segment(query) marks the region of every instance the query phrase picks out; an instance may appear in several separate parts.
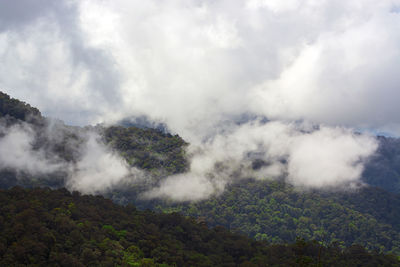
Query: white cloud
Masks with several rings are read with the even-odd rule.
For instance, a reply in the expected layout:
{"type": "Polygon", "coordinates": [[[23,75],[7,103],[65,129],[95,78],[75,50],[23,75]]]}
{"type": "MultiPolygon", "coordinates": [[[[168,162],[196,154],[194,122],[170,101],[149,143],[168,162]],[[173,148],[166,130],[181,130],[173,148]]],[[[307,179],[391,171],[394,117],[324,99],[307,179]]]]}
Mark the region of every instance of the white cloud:
{"type": "Polygon", "coordinates": [[[398,45],[400,38],[397,27],[386,27],[390,24],[396,24],[400,17],[388,14],[387,18],[378,17],[340,32],[331,32],[321,35],[314,44],[306,46],[294,62],[282,72],[279,79],[267,81],[256,89],[251,97],[255,100],[253,104],[254,110],[261,107],[267,116],[279,119],[295,119],[304,118],[315,122],[326,123],[332,125],[344,125],[363,128],[383,128],[393,123],[399,123],[395,117],[396,110],[395,97],[400,91],[396,88],[400,78],[395,74],[400,55],[400,50],[398,45]]]}
{"type": "Polygon", "coordinates": [[[337,128],[328,128],[324,127],[319,130],[312,133],[296,137],[293,144],[290,148],[288,164],[288,180],[295,185],[299,186],[315,188],[326,188],[350,185],[355,182],[358,182],[362,172],[365,159],[373,153],[377,148],[376,140],[366,136],[356,135],[348,130],[337,128]]]}
{"type": "Polygon", "coordinates": [[[131,168],[123,158],[109,149],[99,140],[101,137],[94,133],[88,133],[86,144],[81,149],[82,155],[76,165],[71,166],[73,170],[70,174],[69,180],[67,182],[68,187],[74,190],[78,190],[85,193],[94,193],[103,192],[119,184],[128,180],[129,179],[131,183],[133,180],[137,181],[143,176],[142,172],[135,168],[131,168]]]}
{"type": "Polygon", "coordinates": [[[50,158],[46,157],[45,151],[41,149],[34,149],[34,132],[29,126],[24,124],[20,125],[15,125],[11,127],[7,127],[1,122],[1,130],[3,135],[0,139],[0,168],[13,169],[30,173],[34,175],[47,173],[56,171],[62,167],[57,158],[50,158]]]}
{"type": "Polygon", "coordinates": [[[128,163],[119,155],[114,152],[102,142],[98,133],[93,130],[87,130],[80,128],[70,128],[59,122],[50,120],[48,125],[44,130],[40,127],[40,132],[36,132],[32,126],[26,123],[20,123],[9,126],[4,121],[0,121],[0,170],[8,169],[29,174],[31,175],[26,177],[37,178],[37,175],[42,175],[48,179],[52,179],[61,175],[64,178],[65,186],[70,189],[92,194],[105,192],[117,185],[126,184],[131,184],[142,181],[145,177],[144,172],[128,165],[128,163]],[[63,159],[65,155],[69,157],[72,156],[73,160],[63,159]]]}
{"type": "Polygon", "coordinates": [[[2,67],[0,71],[0,84],[8,92],[37,106],[47,114],[60,117],[70,122],[81,124],[103,120],[114,120],[127,116],[144,114],[152,118],[165,121],[172,129],[188,138],[195,138],[193,132],[203,135],[222,120],[248,112],[280,119],[303,119],[331,125],[346,125],[352,127],[391,129],[388,125],[400,124],[395,114],[399,111],[395,100],[397,95],[399,51],[399,13],[393,12],[400,1],[264,1],[173,1],[169,2],[149,1],[86,1],[57,1],[58,4],[44,5],[31,14],[23,11],[23,5],[11,4],[3,7],[22,19],[4,16],[0,40],[2,67]]]}
{"type": "MultiPolygon", "coordinates": [[[[10,94],[39,107],[44,113],[78,124],[115,121],[124,117],[145,115],[152,119],[164,122],[174,131],[209,155],[198,161],[199,155],[193,158],[192,169],[203,168],[210,170],[215,161],[226,160],[221,157],[242,159],[241,153],[258,149],[258,140],[273,158],[291,154],[292,160],[286,171],[279,160],[273,159],[270,165],[259,170],[274,176],[287,172],[291,181],[297,185],[297,177],[301,177],[300,185],[330,185],[333,180],[345,183],[357,180],[361,166],[354,161],[367,156],[375,148],[369,137],[354,136],[341,128],[389,131],[399,135],[400,124],[398,100],[400,96],[398,70],[400,66],[400,15],[397,11],[400,1],[396,0],[314,1],[274,1],[252,0],[244,1],[176,0],[172,1],[84,0],[80,1],[58,1],[54,4],[39,3],[43,8],[34,8],[32,14],[22,11],[23,5],[14,4],[5,6],[14,16],[2,16],[0,31],[0,86],[10,94]],[[243,125],[236,129],[234,136],[226,135],[226,124],[244,114],[253,114],[274,120],[265,126],[243,125]],[[304,121],[324,125],[321,130],[311,134],[293,130],[290,121],[304,121]],[[321,161],[320,168],[304,168],[297,165],[311,166],[314,153],[333,160],[332,165],[321,161]],[[309,159],[298,157],[302,152],[311,150],[309,159]],[[349,151],[343,156],[336,146],[349,151]],[[327,150],[319,151],[318,142],[327,150]],[[213,140],[211,144],[203,144],[203,140],[213,140]],[[334,165],[337,172],[328,172],[334,165]],[[365,150],[360,149],[359,142],[363,143],[365,150]],[[231,154],[223,153],[218,149],[223,149],[231,154]],[[318,175],[326,177],[315,180],[318,175]]],[[[193,183],[198,185],[203,178],[193,178],[193,183]]],[[[231,178],[225,177],[220,180],[225,184],[231,178]]]]}
{"type": "Polygon", "coordinates": [[[169,177],[161,183],[159,187],[151,190],[145,195],[153,197],[168,197],[176,201],[204,199],[214,194],[222,192],[226,185],[234,181],[247,178],[269,179],[284,178],[293,185],[306,188],[329,189],[340,189],[346,186],[356,186],[363,169],[363,163],[377,149],[377,142],[374,138],[365,135],[355,134],[352,130],[338,127],[334,128],[322,126],[316,129],[305,123],[293,123],[271,122],[265,124],[258,122],[251,122],[228,130],[222,134],[216,135],[213,139],[199,147],[191,147],[188,152],[191,157],[191,167],[190,172],[169,177]],[[252,164],[253,160],[261,160],[266,164],[260,168],[254,169],[252,164]]]}

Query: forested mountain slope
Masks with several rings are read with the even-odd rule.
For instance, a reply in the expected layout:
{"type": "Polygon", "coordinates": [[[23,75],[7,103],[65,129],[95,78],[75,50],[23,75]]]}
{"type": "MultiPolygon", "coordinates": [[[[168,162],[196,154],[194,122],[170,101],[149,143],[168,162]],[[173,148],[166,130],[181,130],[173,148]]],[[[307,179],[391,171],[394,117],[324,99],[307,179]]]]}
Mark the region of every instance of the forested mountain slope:
{"type": "Polygon", "coordinates": [[[185,156],[185,149],[188,144],[181,138],[178,135],[164,134],[159,131],[152,129],[143,129],[135,127],[112,126],[104,129],[102,133],[106,143],[116,150],[127,160],[130,165],[134,166],[160,174],[171,174],[184,172],[188,166],[187,158],[185,156]],[[162,169],[162,173],[157,173],[161,171],[162,169]]]}
{"type": "MultiPolygon", "coordinates": [[[[91,135],[95,135],[102,139],[101,142],[124,157],[129,165],[142,169],[150,173],[152,177],[164,177],[171,174],[186,171],[188,164],[185,155],[185,149],[188,144],[178,136],[152,129],[133,127],[111,126],[104,126],[100,125],[83,127],[69,126],[59,120],[43,117],[38,109],[34,108],[27,104],[0,92],[0,138],[5,136],[16,127],[29,134],[29,142],[33,147],[34,152],[38,151],[44,154],[43,158],[54,163],[70,163],[74,164],[80,161],[84,152],[87,140],[91,135]]],[[[67,170],[58,170],[54,172],[39,172],[33,173],[28,171],[20,170],[0,164],[0,188],[7,188],[17,185],[28,187],[39,186],[64,187],[67,179],[67,170]]]]}
{"type": "MultiPolygon", "coordinates": [[[[72,160],[77,157],[72,151],[68,151],[67,143],[71,140],[75,140],[75,144],[79,146],[79,132],[89,129],[99,131],[104,138],[104,142],[116,150],[126,159],[129,164],[164,175],[168,174],[184,172],[188,167],[188,162],[185,156],[185,149],[188,144],[181,138],[177,135],[173,136],[155,129],[145,128],[116,126],[106,127],[99,126],[82,128],[65,125],[60,121],[56,121],[57,127],[62,127],[65,133],[63,139],[58,142],[50,142],[42,136],[38,139],[38,146],[52,144],[54,151],[58,153],[58,156],[72,160]]],[[[381,187],[388,191],[395,193],[400,193],[400,139],[380,136],[377,139],[379,143],[379,147],[377,151],[366,164],[362,179],[369,185],[381,187]]],[[[40,131],[46,129],[43,127],[55,121],[50,121],[43,117],[38,109],[32,107],[28,104],[12,98],[6,94],[0,92],[0,118],[8,124],[22,122],[26,122],[30,125],[34,126],[37,130],[36,134],[40,137],[40,131]]]]}
{"type": "Polygon", "coordinates": [[[32,118],[36,118],[41,119],[43,118],[39,110],[38,109],[33,107],[28,104],[13,98],[12,98],[6,94],[0,91],[0,116],[3,117],[8,117],[13,118],[17,120],[20,120],[30,122],[32,118]]]}
{"type": "MultiPolygon", "coordinates": [[[[142,209],[149,208],[159,211],[176,211],[198,218],[212,226],[222,225],[230,229],[244,233],[259,240],[266,240],[273,243],[294,242],[297,236],[310,240],[314,239],[329,244],[334,242],[343,247],[359,243],[371,250],[400,254],[400,202],[398,194],[392,194],[378,188],[366,186],[355,192],[302,192],[281,182],[259,181],[249,180],[231,184],[223,194],[198,203],[174,203],[167,200],[142,200],[139,194],[144,190],[143,186],[125,185],[103,193],[104,195],[121,204],[133,203],[142,209]]],[[[11,98],[5,94],[0,93],[0,105],[2,129],[11,125],[25,123],[33,129],[35,149],[42,149],[48,157],[55,157],[64,162],[78,163],[81,157],[79,148],[84,143],[87,132],[95,132],[101,136],[104,143],[122,155],[131,166],[137,167],[157,178],[151,183],[156,183],[168,175],[176,173],[184,173],[188,168],[188,160],[185,154],[187,143],[178,136],[151,129],[118,126],[74,127],[68,126],[59,121],[49,120],[43,117],[38,110],[27,104],[11,98]],[[57,127],[59,135],[55,138],[46,134],[50,127],[57,127]]],[[[396,192],[395,186],[398,167],[399,144],[398,139],[379,137],[380,146],[377,154],[372,157],[364,173],[364,180],[385,188],[390,187],[396,192]]],[[[65,186],[67,173],[60,171],[45,174],[20,171],[8,167],[0,169],[0,188],[9,188],[18,184],[25,187],[48,186],[56,188],[65,186]]]]}
{"type": "Polygon", "coordinates": [[[47,265],[58,266],[262,266],[398,266],[400,262],[395,257],[376,253],[369,253],[359,245],[343,249],[335,245],[323,247],[316,242],[307,242],[300,240],[290,245],[270,245],[252,240],[244,236],[230,233],[219,226],[210,230],[202,223],[175,213],[171,214],[159,214],[149,211],[138,211],[131,205],[124,207],[98,196],[83,196],[76,192],[71,193],[64,189],[52,190],[46,188],[30,190],[17,187],[9,190],[0,190],[0,265],[5,266],[43,266],[47,265]]]}
{"type": "Polygon", "coordinates": [[[222,194],[203,201],[192,203],[175,203],[166,201],[138,202],[145,207],[164,212],[179,212],[186,215],[198,217],[205,221],[211,226],[222,225],[232,230],[244,233],[259,240],[266,240],[272,243],[294,242],[298,236],[308,240],[317,240],[327,244],[335,242],[343,246],[348,246],[354,244],[360,244],[372,250],[390,251],[400,255],[400,196],[388,193],[377,188],[365,188],[355,192],[344,193],[303,192],[283,183],[275,182],[249,180],[233,185],[222,194]]]}
{"type": "Polygon", "coordinates": [[[380,136],[378,138],[379,144],[378,151],[374,154],[366,165],[363,174],[363,179],[366,183],[383,188],[388,191],[400,194],[400,138],[397,138],[380,136]]]}

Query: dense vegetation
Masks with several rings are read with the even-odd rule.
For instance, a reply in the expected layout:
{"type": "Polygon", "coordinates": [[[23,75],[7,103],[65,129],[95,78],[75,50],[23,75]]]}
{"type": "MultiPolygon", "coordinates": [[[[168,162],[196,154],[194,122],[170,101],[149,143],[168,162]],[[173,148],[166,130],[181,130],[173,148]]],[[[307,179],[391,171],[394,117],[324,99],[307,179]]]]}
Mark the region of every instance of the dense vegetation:
{"type": "Polygon", "coordinates": [[[31,121],[33,117],[34,118],[40,118],[42,117],[40,111],[36,108],[32,107],[28,104],[12,98],[6,94],[0,91],[0,117],[4,117],[7,116],[12,117],[19,120],[26,121],[31,121]]]}
{"type": "Polygon", "coordinates": [[[324,247],[316,242],[306,242],[300,239],[292,245],[269,245],[264,242],[258,242],[241,235],[233,234],[220,227],[209,229],[202,223],[175,213],[169,214],[159,214],[149,211],[138,211],[131,204],[125,207],[114,204],[111,201],[98,196],[81,196],[78,192],[70,193],[66,189],[52,190],[46,188],[30,190],[17,187],[6,191],[0,190],[0,261],[1,266],[29,265],[42,266],[46,265],[59,266],[398,266],[399,262],[395,257],[376,253],[368,253],[363,247],[356,245],[343,249],[335,245],[324,247]]]}
{"type": "MultiPolygon", "coordinates": [[[[141,209],[149,208],[158,211],[169,212],[177,212],[195,217],[211,226],[222,226],[260,240],[268,241],[272,244],[280,244],[288,242],[295,242],[298,236],[308,240],[317,240],[327,245],[332,244],[342,249],[359,243],[371,251],[390,252],[400,255],[400,196],[372,187],[367,187],[353,193],[299,192],[290,186],[278,182],[256,181],[249,180],[232,185],[221,195],[196,203],[184,203],[178,204],[163,200],[143,200],[138,197],[139,193],[145,189],[143,185],[119,188],[105,194],[116,202],[123,204],[133,203],[141,209]]],[[[38,110],[1,92],[0,97],[0,118],[5,126],[26,122],[34,128],[35,140],[34,146],[45,150],[50,156],[55,155],[60,159],[70,162],[80,161],[79,148],[84,141],[86,131],[94,131],[102,136],[105,143],[118,152],[132,165],[148,171],[157,181],[170,174],[185,172],[188,168],[188,162],[185,153],[187,143],[178,136],[147,128],[114,126],[110,127],[70,127],[61,122],[43,118],[38,110]],[[50,138],[45,134],[50,127],[58,128],[58,138],[50,138]]],[[[372,157],[364,172],[364,180],[371,184],[380,186],[393,192],[399,192],[400,154],[400,139],[379,137],[380,146],[377,154],[372,157]]],[[[9,188],[16,185],[27,187],[46,186],[57,188],[65,186],[65,173],[60,172],[40,175],[35,175],[7,168],[0,170],[0,188],[9,188]]],[[[283,245],[283,250],[292,248],[283,245]]]]}
{"type": "Polygon", "coordinates": [[[260,181],[243,181],[239,184],[233,185],[220,196],[193,203],[173,203],[166,201],[137,202],[145,207],[164,212],[177,212],[203,219],[211,226],[222,225],[229,229],[246,234],[258,240],[265,240],[271,243],[277,243],[294,242],[298,236],[308,240],[316,240],[329,244],[335,242],[344,247],[354,244],[360,244],[371,250],[389,251],[400,255],[400,196],[388,193],[376,188],[365,188],[356,192],[342,193],[302,192],[284,183],[260,181]]]}
{"type": "MultiPolygon", "coordinates": [[[[151,171],[156,174],[164,175],[174,173],[184,172],[188,167],[188,163],[185,157],[185,148],[188,144],[177,135],[173,136],[160,130],[145,128],[116,126],[106,127],[99,126],[89,129],[99,131],[104,137],[104,141],[119,152],[132,165],[151,171]]],[[[374,154],[366,165],[364,170],[362,179],[370,185],[381,187],[388,191],[396,193],[400,193],[400,139],[378,136],[379,147],[377,153],[374,154]]],[[[41,114],[39,110],[21,101],[12,98],[6,94],[0,92],[0,118],[7,118],[7,123],[26,122],[36,127],[38,132],[38,136],[41,136],[40,131],[44,129],[49,123],[41,114]]],[[[73,160],[78,157],[73,152],[66,144],[73,140],[74,145],[79,145],[79,132],[86,130],[88,128],[73,127],[65,125],[60,121],[57,121],[58,127],[63,129],[64,133],[58,143],[53,142],[49,142],[42,136],[38,146],[45,144],[52,145],[58,156],[68,160],[73,160]]],[[[151,125],[148,121],[147,124],[151,125]]]]}
{"type": "Polygon", "coordinates": [[[366,165],[363,174],[363,179],[366,183],[380,187],[390,192],[396,193],[400,194],[400,138],[395,138],[379,136],[378,138],[379,144],[378,152],[374,154],[366,165]]]}
{"type": "MultiPolygon", "coordinates": [[[[80,158],[80,148],[87,138],[87,133],[94,133],[100,135],[105,143],[118,152],[129,164],[151,172],[153,176],[162,177],[172,174],[186,171],[188,166],[185,151],[187,143],[177,135],[173,135],[153,129],[145,128],[116,126],[106,127],[102,125],[83,127],[76,127],[65,125],[62,121],[43,117],[38,109],[16,99],[11,98],[6,94],[0,92],[0,126],[7,127],[24,124],[31,128],[34,135],[34,142],[33,146],[36,150],[41,149],[45,151],[48,156],[69,162],[77,162],[80,158]]],[[[11,169],[2,169],[0,173],[3,178],[0,181],[0,188],[8,188],[17,185],[28,187],[37,186],[47,186],[60,187],[64,186],[65,173],[55,173],[50,176],[33,177],[29,173],[17,172],[11,169]]],[[[3,131],[0,127],[0,137],[3,131]]]]}
{"type": "Polygon", "coordinates": [[[133,127],[112,126],[105,129],[103,133],[106,143],[118,151],[132,166],[136,166],[143,169],[155,172],[156,173],[163,169],[164,174],[168,174],[184,172],[188,165],[185,156],[185,148],[187,144],[184,140],[177,135],[173,136],[168,133],[165,134],[159,131],[152,129],[144,129],[133,127]]]}

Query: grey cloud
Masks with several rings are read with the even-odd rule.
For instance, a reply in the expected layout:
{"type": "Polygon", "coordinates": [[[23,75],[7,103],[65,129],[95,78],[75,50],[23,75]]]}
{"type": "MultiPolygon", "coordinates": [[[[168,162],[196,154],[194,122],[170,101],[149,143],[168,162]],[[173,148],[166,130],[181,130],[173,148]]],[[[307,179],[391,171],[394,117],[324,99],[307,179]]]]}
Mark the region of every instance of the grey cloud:
{"type": "MultiPolygon", "coordinates": [[[[67,9],[67,5],[62,1],[31,0],[24,0],[20,1],[2,1],[0,5],[0,31],[7,31],[16,29],[14,28],[23,27],[28,24],[33,23],[38,19],[49,14],[49,12],[53,11],[57,9],[57,5],[62,5],[62,7],[67,9]]],[[[66,14],[68,14],[70,10],[66,10],[66,14]]]]}
{"type": "MultiPolygon", "coordinates": [[[[356,181],[362,168],[357,159],[366,157],[374,151],[374,142],[367,136],[353,136],[349,131],[353,129],[384,131],[398,134],[400,127],[398,98],[400,41],[398,1],[387,0],[379,1],[277,1],[273,0],[221,1],[124,1],[57,1],[57,4],[47,5],[43,1],[37,2],[44,7],[26,15],[21,5],[10,6],[21,20],[3,17],[4,32],[0,33],[0,85],[9,93],[38,107],[46,113],[76,124],[95,123],[101,121],[109,123],[128,117],[142,116],[167,125],[174,132],[178,133],[209,156],[193,156],[192,172],[185,177],[194,184],[204,184],[207,189],[194,194],[200,199],[210,192],[217,192],[232,180],[232,173],[238,172],[237,168],[227,167],[229,171],[218,173],[219,179],[210,176],[216,162],[243,159],[242,153],[257,150],[257,142],[248,141],[249,136],[269,146],[261,146],[269,165],[259,170],[258,176],[279,176],[286,173],[289,181],[300,186],[337,186],[336,181],[345,184],[356,181]],[[237,130],[231,120],[244,114],[251,114],[271,120],[268,126],[242,125],[237,130]],[[308,135],[289,126],[291,121],[309,122],[324,125],[320,130],[308,135]],[[332,165],[314,158],[302,159],[299,155],[315,150],[325,158],[332,159],[332,165]],[[264,137],[282,128],[284,139],[278,137],[264,137]],[[349,151],[341,159],[337,146],[349,151]],[[304,171],[315,159],[319,167],[304,171]],[[289,156],[289,161],[285,166],[280,163],[279,158],[289,156]],[[318,151],[318,142],[322,143],[327,151],[318,151]],[[326,169],[334,169],[341,172],[325,173],[326,169]],[[360,149],[359,143],[364,143],[366,150],[360,149]],[[313,178],[324,175],[327,180],[313,178]],[[274,150],[287,152],[282,156],[274,150]],[[216,147],[231,153],[221,153],[216,147]],[[222,139],[232,140],[225,144],[222,139]],[[232,136],[231,127],[236,129],[232,136]]],[[[179,176],[171,178],[149,195],[162,195],[185,178],[179,176]]],[[[184,194],[176,199],[185,199],[190,196],[184,194]]]]}
{"type": "Polygon", "coordinates": [[[0,84],[7,92],[40,108],[44,113],[56,117],[61,117],[71,123],[81,125],[85,124],[89,121],[98,121],[101,114],[106,110],[111,110],[115,105],[108,105],[121,103],[121,95],[116,92],[119,85],[119,76],[115,69],[115,62],[105,51],[87,46],[85,38],[80,28],[79,11],[76,1],[25,1],[6,1],[0,12],[10,14],[2,17],[3,32],[0,32],[0,57],[3,63],[0,69],[0,84]]]}
{"type": "Polygon", "coordinates": [[[16,96],[37,106],[49,114],[60,117],[75,124],[103,121],[114,121],[128,116],[145,115],[168,124],[175,131],[187,135],[215,127],[221,120],[248,112],[277,119],[302,119],[335,125],[365,128],[393,128],[400,121],[393,115],[398,111],[393,99],[397,92],[398,35],[399,15],[393,12],[399,1],[353,1],[349,2],[337,1],[244,1],[233,3],[229,1],[178,1],[172,2],[146,1],[59,1],[49,4],[39,0],[30,16],[38,18],[24,24],[25,10],[22,4],[6,4],[11,13],[21,12],[20,28],[8,27],[9,32],[2,35],[3,51],[0,56],[6,67],[0,71],[0,83],[16,96]]]}

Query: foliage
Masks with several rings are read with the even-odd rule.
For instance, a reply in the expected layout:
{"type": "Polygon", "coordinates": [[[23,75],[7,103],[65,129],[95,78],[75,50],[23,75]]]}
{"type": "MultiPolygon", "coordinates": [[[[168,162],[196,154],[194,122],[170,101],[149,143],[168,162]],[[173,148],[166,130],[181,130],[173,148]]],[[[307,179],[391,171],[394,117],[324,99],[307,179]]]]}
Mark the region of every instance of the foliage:
{"type": "Polygon", "coordinates": [[[393,256],[367,252],[363,247],[356,245],[343,249],[334,244],[328,247],[321,246],[317,241],[307,242],[301,239],[290,245],[269,245],[264,242],[255,241],[241,235],[231,233],[220,227],[209,229],[203,224],[175,213],[169,214],[159,214],[149,211],[138,211],[131,204],[125,207],[114,204],[109,200],[99,196],[81,196],[78,192],[70,193],[64,189],[52,190],[46,188],[29,190],[16,187],[9,190],[0,190],[0,261],[1,266],[21,265],[40,266],[48,265],[55,266],[307,266],[397,266],[400,262],[393,256]]]}
{"type": "MultiPolygon", "coordinates": [[[[35,150],[45,151],[47,156],[53,161],[56,159],[68,162],[78,162],[81,157],[82,145],[84,145],[89,133],[94,133],[102,136],[105,145],[118,152],[130,165],[138,167],[150,172],[156,177],[163,177],[167,175],[186,171],[188,165],[185,153],[187,143],[177,135],[173,135],[149,128],[143,129],[131,126],[131,127],[114,126],[108,127],[102,125],[81,127],[68,126],[59,120],[42,117],[39,110],[25,103],[0,92],[0,116],[2,125],[6,127],[18,124],[27,126],[31,129],[34,138],[32,145],[35,150]]],[[[8,188],[18,185],[26,187],[42,186],[63,187],[68,174],[59,172],[46,175],[33,175],[9,168],[0,170],[0,188],[8,188]]]]}
{"type": "Polygon", "coordinates": [[[143,169],[158,172],[161,168],[166,174],[170,174],[184,172],[187,168],[187,161],[185,155],[185,150],[187,143],[177,135],[173,135],[153,129],[144,129],[133,127],[112,126],[104,129],[103,133],[106,143],[119,152],[132,166],[136,166],[143,169]]]}
{"type": "Polygon", "coordinates": [[[366,165],[363,174],[363,179],[366,183],[383,188],[390,192],[396,193],[400,193],[400,138],[395,138],[380,136],[378,136],[379,145],[377,153],[374,154],[366,165]]]}
{"type": "Polygon", "coordinates": [[[307,240],[318,240],[327,244],[335,242],[342,246],[350,246],[354,244],[360,244],[371,250],[400,254],[400,196],[388,193],[377,188],[367,187],[354,192],[340,192],[300,191],[284,183],[248,180],[231,186],[221,195],[200,202],[180,204],[166,201],[150,202],[138,202],[142,208],[149,208],[165,212],[177,212],[203,219],[211,226],[221,225],[229,229],[246,234],[258,240],[264,240],[275,244],[295,241],[296,237],[301,237],[307,240]]]}
{"type": "MultiPolygon", "coordinates": [[[[281,244],[285,242],[295,242],[297,236],[309,240],[317,240],[326,244],[336,244],[340,249],[357,244],[361,244],[371,251],[400,253],[400,210],[399,195],[393,195],[377,188],[365,188],[355,193],[300,192],[287,185],[275,182],[248,181],[232,185],[223,194],[202,202],[179,204],[158,200],[145,201],[138,199],[138,194],[144,189],[140,187],[122,188],[108,194],[112,199],[125,204],[129,202],[134,203],[141,209],[149,208],[166,212],[178,212],[198,218],[200,222],[206,222],[211,226],[222,226],[274,244],[281,244]]],[[[39,110],[0,92],[0,116],[7,125],[18,123],[27,123],[33,128],[35,136],[34,145],[35,149],[42,149],[51,156],[70,162],[76,162],[80,160],[79,148],[84,142],[85,131],[96,131],[102,135],[106,144],[117,151],[132,165],[148,171],[160,179],[170,174],[185,172],[188,168],[188,161],[185,154],[187,144],[182,138],[158,130],[119,126],[73,127],[65,125],[60,121],[51,121],[41,116],[39,110]],[[46,134],[48,127],[56,127],[60,131],[57,139],[50,139],[46,134]]],[[[379,152],[371,158],[363,174],[363,179],[371,184],[379,186],[393,192],[400,192],[400,139],[379,137],[379,152]]],[[[1,169],[0,174],[0,188],[9,188],[15,185],[21,185],[25,187],[48,186],[55,188],[64,186],[66,173],[55,173],[43,175],[35,175],[11,169],[1,169]]],[[[118,259],[131,266],[161,263],[155,255],[165,255],[169,253],[154,246],[155,252],[143,249],[143,244],[133,243],[131,249],[126,251],[115,249],[118,259]]],[[[94,229],[104,232],[110,240],[104,243],[103,247],[118,245],[115,242],[127,249],[123,240],[127,240],[130,231],[124,226],[109,222],[105,222],[94,229]]],[[[205,253],[197,251],[189,256],[192,261],[210,263],[205,253]]],[[[89,246],[87,250],[81,249],[79,256],[84,255],[86,259],[97,257],[96,250],[89,246]]],[[[85,221],[75,222],[81,226],[85,226],[85,221]]],[[[285,248],[275,245],[268,248],[285,248]]],[[[175,229],[181,233],[184,228],[175,229]]],[[[66,256],[71,252],[63,250],[66,256]]],[[[179,242],[177,249],[183,247],[179,242]]],[[[311,260],[305,257],[304,262],[311,260]]]]}
{"type": "Polygon", "coordinates": [[[36,108],[32,107],[28,104],[13,98],[6,94],[0,91],[0,117],[4,117],[7,116],[12,117],[19,120],[32,122],[36,122],[42,118],[40,111],[36,108]]]}

